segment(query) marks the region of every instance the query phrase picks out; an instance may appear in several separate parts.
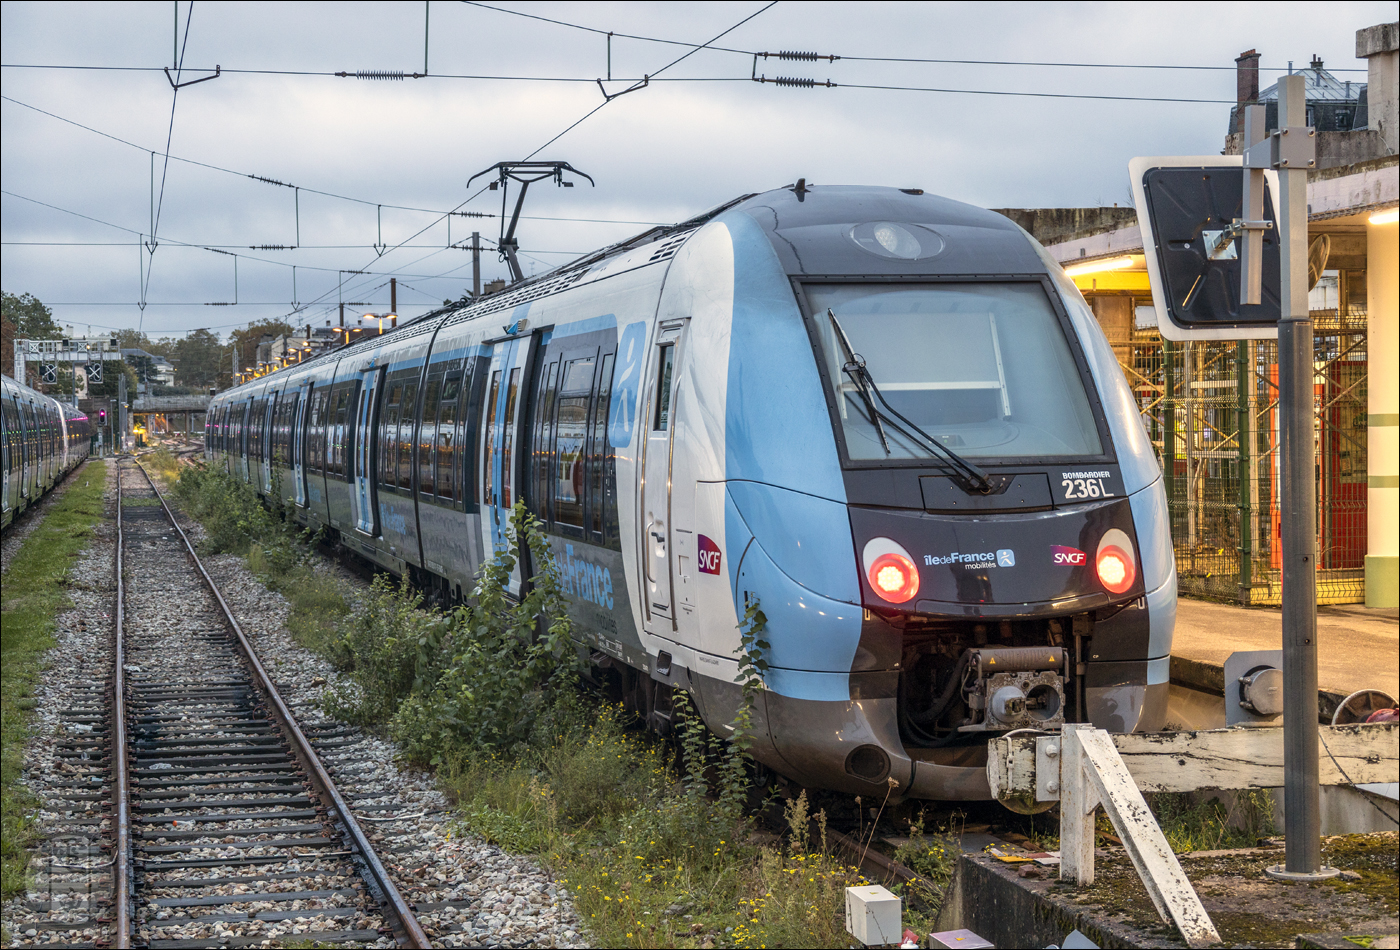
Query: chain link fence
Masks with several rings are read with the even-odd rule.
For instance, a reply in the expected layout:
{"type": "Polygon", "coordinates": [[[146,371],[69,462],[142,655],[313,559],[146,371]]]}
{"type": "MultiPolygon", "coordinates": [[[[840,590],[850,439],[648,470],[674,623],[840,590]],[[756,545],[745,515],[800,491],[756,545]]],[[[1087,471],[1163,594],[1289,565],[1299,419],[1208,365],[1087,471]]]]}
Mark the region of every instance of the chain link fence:
{"type": "MultiPolygon", "coordinates": [[[[1181,595],[1248,605],[1280,604],[1280,520],[1277,446],[1279,439],[1277,344],[1272,341],[1170,343],[1152,329],[1137,329],[1132,320],[1103,319],[1114,311],[1128,311],[1120,298],[1119,306],[1095,306],[1137,400],[1165,477],[1181,595]]],[[[1314,310],[1314,429],[1318,510],[1318,604],[1363,603],[1366,546],[1367,412],[1366,311],[1353,305],[1344,310],[1314,310]]],[[[1131,300],[1130,307],[1150,306],[1150,300],[1131,300]]]]}

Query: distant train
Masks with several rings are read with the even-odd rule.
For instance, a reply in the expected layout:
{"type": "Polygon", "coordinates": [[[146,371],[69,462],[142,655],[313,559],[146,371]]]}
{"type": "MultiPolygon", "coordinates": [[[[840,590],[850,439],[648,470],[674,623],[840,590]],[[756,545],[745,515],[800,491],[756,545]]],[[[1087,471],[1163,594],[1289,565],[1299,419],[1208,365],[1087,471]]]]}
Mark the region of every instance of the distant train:
{"type": "Polygon", "coordinates": [[[344,547],[448,600],[469,593],[482,560],[504,546],[510,507],[521,499],[544,523],[596,676],[612,678],[630,705],[664,731],[674,689],[688,690],[710,727],[724,735],[742,696],[736,683],[740,617],[756,597],[767,620],[768,664],[752,753],[775,771],[807,786],[910,798],[987,799],[986,738],[1009,731],[1085,720],[1118,732],[1161,727],[1176,609],[1175,569],[1160,469],[1115,356],[1079,291],[1040,245],[1004,216],[914,190],[800,185],[742,198],[674,227],[657,228],[553,271],[218,394],[208,412],[207,458],[281,500],[344,547]]]}
{"type": "Polygon", "coordinates": [[[2,514],[0,527],[7,528],[20,513],[36,502],[89,455],[92,428],[86,415],[75,408],[6,377],[0,377],[4,385],[0,393],[0,443],[3,456],[2,514]]]}

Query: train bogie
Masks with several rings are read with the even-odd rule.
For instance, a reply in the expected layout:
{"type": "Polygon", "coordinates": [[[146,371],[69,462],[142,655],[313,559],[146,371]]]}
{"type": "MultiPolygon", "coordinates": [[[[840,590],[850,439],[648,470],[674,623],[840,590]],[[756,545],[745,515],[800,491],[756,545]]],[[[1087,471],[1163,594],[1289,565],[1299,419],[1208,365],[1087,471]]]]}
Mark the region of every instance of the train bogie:
{"type": "MultiPolygon", "coordinates": [[[[471,301],[220,395],[211,413],[210,456],[279,496],[304,524],[324,528],[345,547],[446,596],[468,593],[484,559],[506,546],[510,507],[521,500],[542,522],[569,598],[577,636],[634,707],[664,729],[674,688],[687,691],[713,730],[726,735],[740,701],[741,624],[756,604],[766,621],[764,689],[755,709],[755,756],[798,783],[899,797],[984,799],[986,737],[1021,728],[1052,730],[1071,720],[1122,730],[1154,728],[1163,716],[1176,583],[1160,473],[1120,369],[1083,299],[1032,238],[1001,216],[910,190],[795,188],[754,196],[674,229],[661,229],[494,296],[471,301]]],[[[533,568],[524,557],[510,583],[516,594],[533,568]]]]}

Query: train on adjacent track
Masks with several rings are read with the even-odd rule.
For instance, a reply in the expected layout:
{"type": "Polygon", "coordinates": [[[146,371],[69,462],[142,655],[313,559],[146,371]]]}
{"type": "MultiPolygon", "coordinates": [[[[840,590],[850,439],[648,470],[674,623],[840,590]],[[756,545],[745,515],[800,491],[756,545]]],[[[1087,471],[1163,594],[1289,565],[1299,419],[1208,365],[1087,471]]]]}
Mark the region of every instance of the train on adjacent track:
{"type": "Polygon", "coordinates": [[[0,377],[0,449],[3,453],[3,483],[0,487],[0,527],[7,528],[19,514],[34,504],[89,455],[93,429],[86,415],[74,406],[59,401],[8,377],[0,377]]]}
{"type": "MultiPolygon", "coordinates": [[[[469,594],[481,563],[509,543],[509,511],[520,500],[543,522],[593,674],[612,679],[632,707],[664,731],[675,689],[686,690],[712,730],[726,735],[739,703],[740,622],[755,601],[766,618],[764,688],[755,709],[753,755],[792,782],[857,794],[944,800],[988,799],[987,737],[1080,721],[1123,732],[1162,726],[1176,604],[1175,566],[1160,467],[1114,353],[1076,287],[1033,238],[1002,215],[912,189],[798,185],[743,197],[677,226],[658,228],[492,295],[460,303],[216,395],[207,418],[207,455],[349,550],[450,600],[469,594]]],[[[517,567],[512,590],[533,574],[528,561],[517,567]]]]}

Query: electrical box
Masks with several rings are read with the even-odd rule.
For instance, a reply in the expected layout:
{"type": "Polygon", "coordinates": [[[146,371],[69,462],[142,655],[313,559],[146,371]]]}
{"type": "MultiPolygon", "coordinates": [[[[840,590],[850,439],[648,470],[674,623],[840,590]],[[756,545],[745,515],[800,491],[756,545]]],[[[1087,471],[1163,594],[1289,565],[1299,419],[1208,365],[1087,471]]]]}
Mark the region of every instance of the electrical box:
{"type": "Polygon", "coordinates": [[[869,946],[898,945],[902,937],[902,901],[881,885],[847,887],[845,902],[847,931],[862,945],[869,946]]]}

